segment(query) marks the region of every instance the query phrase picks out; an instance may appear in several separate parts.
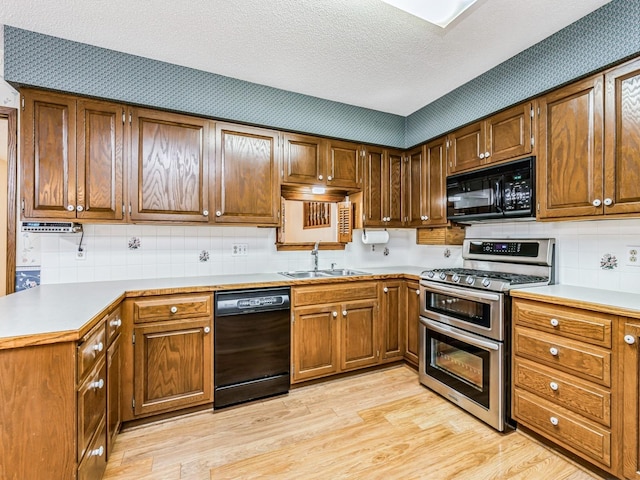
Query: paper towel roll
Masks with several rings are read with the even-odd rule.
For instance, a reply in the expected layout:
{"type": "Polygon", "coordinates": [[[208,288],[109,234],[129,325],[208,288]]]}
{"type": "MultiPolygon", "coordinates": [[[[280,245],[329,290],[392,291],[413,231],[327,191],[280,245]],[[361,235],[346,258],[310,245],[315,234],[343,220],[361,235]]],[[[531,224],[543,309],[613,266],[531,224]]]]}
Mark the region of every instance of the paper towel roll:
{"type": "Polygon", "coordinates": [[[369,230],[363,231],[362,238],[363,244],[384,244],[388,243],[389,239],[389,234],[386,230],[378,231],[374,231],[369,230]]]}

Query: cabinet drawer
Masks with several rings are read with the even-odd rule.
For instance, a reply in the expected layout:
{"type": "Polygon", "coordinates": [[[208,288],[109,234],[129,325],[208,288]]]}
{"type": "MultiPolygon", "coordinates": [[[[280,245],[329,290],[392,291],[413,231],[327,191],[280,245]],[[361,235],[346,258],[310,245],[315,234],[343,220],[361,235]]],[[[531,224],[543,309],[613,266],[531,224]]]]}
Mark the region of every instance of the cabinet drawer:
{"type": "Polygon", "coordinates": [[[613,317],[609,315],[595,312],[590,312],[578,309],[554,305],[550,305],[518,299],[513,303],[514,323],[521,325],[590,343],[606,347],[611,347],[613,317]]]}
{"type": "Polygon", "coordinates": [[[77,456],[79,462],[85,453],[100,421],[104,419],[106,411],[106,392],[107,388],[106,367],[106,362],[104,356],[102,358],[80,386],[77,392],[77,413],[78,417],[77,422],[78,435],[77,446],[77,456]]]}
{"type": "Polygon", "coordinates": [[[110,345],[120,332],[122,329],[122,320],[121,311],[119,307],[107,316],[105,320],[106,324],[107,340],[107,345],[110,345]]]}
{"type": "Polygon", "coordinates": [[[104,358],[104,353],[106,349],[106,336],[105,323],[102,321],[93,329],[78,343],[77,350],[77,378],[78,384],[82,382],[85,374],[91,369],[99,358],[104,358]]]}
{"type": "Polygon", "coordinates": [[[515,358],[513,379],[515,386],[522,388],[577,413],[599,422],[606,426],[610,427],[611,415],[611,393],[606,390],[578,380],[547,367],[519,358],[515,358]]]}
{"type": "Polygon", "coordinates": [[[78,468],[77,480],[92,480],[101,479],[106,468],[106,424],[104,418],[98,427],[98,432],[91,443],[84,458],[78,468]]]}
{"type": "Polygon", "coordinates": [[[555,441],[560,445],[587,458],[607,467],[611,467],[611,432],[604,427],[593,424],[570,412],[540,398],[516,388],[514,392],[514,418],[526,426],[555,441]]]}
{"type": "Polygon", "coordinates": [[[204,295],[174,296],[148,298],[134,301],[134,323],[143,323],[167,320],[208,316],[212,316],[212,295],[206,294],[204,295]]]}
{"type": "Polygon", "coordinates": [[[603,385],[609,387],[611,386],[611,352],[606,349],[582,343],[558,336],[516,326],[514,330],[514,353],[557,369],[603,385]]]}
{"type": "Polygon", "coordinates": [[[343,284],[335,284],[330,286],[314,287],[300,287],[292,289],[293,306],[313,305],[317,305],[329,303],[337,303],[349,301],[373,298],[377,298],[377,282],[347,282],[343,284]]]}

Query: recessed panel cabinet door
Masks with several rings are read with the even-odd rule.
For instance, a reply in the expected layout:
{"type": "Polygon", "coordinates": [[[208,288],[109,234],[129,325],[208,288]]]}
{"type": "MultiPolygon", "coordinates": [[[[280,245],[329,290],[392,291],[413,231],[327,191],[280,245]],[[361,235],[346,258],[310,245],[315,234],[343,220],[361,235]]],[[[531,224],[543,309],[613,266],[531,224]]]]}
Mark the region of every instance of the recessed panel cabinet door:
{"type": "Polygon", "coordinates": [[[540,100],[539,146],[537,164],[537,188],[540,218],[550,218],[599,215],[603,213],[603,76],[595,76],[552,92],[540,100]]]}
{"type": "Polygon", "coordinates": [[[640,60],[634,60],[615,69],[606,74],[605,79],[606,86],[605,129],[606,135],[605,139],[604,214],[640,213],[640,60]]]}
{"type": "Polygon", "coordinates": [[[382,149],[374,147],[368,147],[365,153],[366,187],[364,191],[365,197],[365,211],[364,226],[384,226],[386,217],[385,204],[384,200],[387,187],[387,179],[385,176],[385,156],[382,149]]]}
{"type": "Polygon", "coordinates": [[[449,173],[452,174],[477,167],[482,166],[485,150],[485,122],[481,121],[460,129],[449,135],[451,154],[449,161],[449,173]]]}
{"type": "Polygon", "coordinates": [[[490,153],[489,159],[485,157],[485,163],[491,163],[509,159],[524,155],[532,151],[532,146],[531,142],[532,134],[531,128],[532,124],[532,106],[531,102],[527,102],[504,111],[491,117],[486,120],[486,135],[485,150],[490,153]]]}
{"type": "Polygon", "coordinates": [[[130,198],[131,199],[131,220],[154,220],[200,222],[207,222],[209,218],[208,203],[208,145],[210,124],[209,120],[182,115],[143,109],[134,109],[132,120],[132,150],[130,198]]]}
{"type": "Polygon", "coordinates": [[[446,138],[443,137],[426,144],[426,156],[428,175],[428,183],[429,187],[428,198],[428,210],[427,219],[421,224],[432,226],[447,225],[446,173],[447,152],[446,143],[446,138]]]}
{"type": "Polygon", "coordinates": [[[339,187],[354,189],[360,188],[362,183],[361,160],[361,150],[360,145],[344,141],[330,140],[328,146],[328,163],[327,180],[326,182],[328,186],[339,187]]]}
{"type": "Polygon", "coordinates": [[[325,140],[317,137],[288,133],[284,133],[283,137],[284,143],[283,174],[283,183],[303,184],[320,185],[325,183],[326,145],[325,140]]]}
{"type": "Polygon", "coordinates": [[[333,305],[325,305],[323,306],[299,307],[294,309],[294,321],[292,339],[292,359],[293,365],[292,382],[298,382],[339,372],[338,346],[339,325],[341,312],[338,312],[339,306],[333,305]]]}
{"type": "Polygon", "coordinates": [[[21,187],[23,218],[50,218],[76,220],[76,97],[26,90],[22,92],[24,105],[21,119],[22,156],[21,187]]]}
{"type": "Polygon", "coordinates": [[[215,221],[221,223],[245,223],[271,225],[278,225],[279,218],[278,133],[273,131],[236,125],[216,124],[216,149],[215,202],[216,206],[215,221]]]}
{"type": "Polygon", "coordinates": [[[77,136],[78,167],[77,172],[77,218],[90,219],[119,220],[123,218],[123,146],[124,130],[123,119],[124,107],[116,104],[79,99],[77,106],[77,117],[78,121],[77,136]]]}
{"type": "Polygon", "coordinates": [[[386,177],[386,197],[388,205],[386,210],[387,216],[387,220],[386,225],[399,227],[403,226],[403,209],[404,197],[403,174],[403,156],[401,151],[391,150],[387,152],[386,164],[387,168],[386,177]]]}
{"type": "Polygon", "coordinates": [[[640,356],[639,352],[640,338],[640,324],[628,319],[623,328],[624,342],[620,341],[623,370],[623,443],[623,469],[625,478],[639,480],[640,476],[640,356]]]}
{"type": "Polygon", "coordinates": [[[342,318],[341,370],[346,370],[378,364],[380,357],[378,334],[378,305],[376,300],[362,300],[341,305],[342,311],[338,313],[342,318]]]}
{"type": "Polygon", "coordinates": [[[410,362],[417,366],[419,361],[419,328],[420,302],[419,284],[416,282],[407,281],[406,284],[407,291],[406,295],[406,333],[405,358],[410,362]]]}
{"type": "Polygon", "coordinates": [[[429,193],[428,174],[425,146],[421,146],[407,153],[405,174],[406,192],[405,224],[412,227],[425,225],[428,218],[428,213],[426,205],[426,199],[429,193]]]}

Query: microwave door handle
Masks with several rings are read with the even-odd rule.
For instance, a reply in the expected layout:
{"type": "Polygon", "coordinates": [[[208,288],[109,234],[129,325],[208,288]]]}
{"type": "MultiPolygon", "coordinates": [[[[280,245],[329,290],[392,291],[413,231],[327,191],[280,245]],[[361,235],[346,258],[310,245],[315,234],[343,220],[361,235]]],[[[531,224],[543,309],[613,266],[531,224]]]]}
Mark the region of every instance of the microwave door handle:
{"type": "Polygon", "coordinates": [[[501,185],[502,181],[500,180],[496,180],[495,183],[495,203],[496,211],[500,213],[504,212],[503,211],[503,198],[501,185]]]}

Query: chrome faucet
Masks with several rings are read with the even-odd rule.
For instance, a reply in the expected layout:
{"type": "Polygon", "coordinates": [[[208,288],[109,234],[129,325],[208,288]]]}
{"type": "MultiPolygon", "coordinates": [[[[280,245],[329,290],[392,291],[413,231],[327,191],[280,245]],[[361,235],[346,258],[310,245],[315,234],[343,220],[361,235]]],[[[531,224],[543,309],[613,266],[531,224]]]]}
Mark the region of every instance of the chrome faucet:
{"type": "Polygon", "coordinates": [[[319,256],[318,252],[320,241],[317,241],[311,253],[314,257],[314,271],[317,272],[318,270],[318,258],[319,256]]]}

